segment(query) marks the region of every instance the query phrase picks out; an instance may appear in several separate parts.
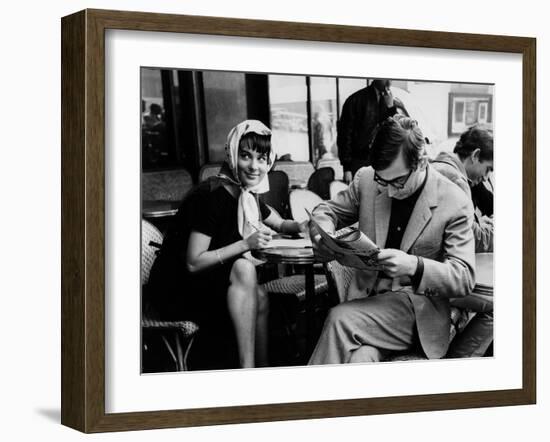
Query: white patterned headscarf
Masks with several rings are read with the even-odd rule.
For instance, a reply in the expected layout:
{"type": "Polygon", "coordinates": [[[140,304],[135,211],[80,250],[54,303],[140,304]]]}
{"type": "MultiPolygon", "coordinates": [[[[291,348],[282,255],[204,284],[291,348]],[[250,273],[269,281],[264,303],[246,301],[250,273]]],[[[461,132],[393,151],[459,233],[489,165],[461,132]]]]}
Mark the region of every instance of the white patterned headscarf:
{"type": "MultiPolygon", "coordinates": [[[[232,128],[228,135],[225,147],[227,162],[232,172],[233,178],[226,175],[220,175],[221,178],[229,181],[240,188],[240,192],[238,200],[238,231],[244,239],[260,227],[260,216],[257,202],[254,194],[261,193],[265,193],[269,191],[269,182],[267,173],[259,184],[251,187],[244,187],[239,179],[238,164],[239,147],[241,139],[245,134],[254,133],[261,135],[271,135],[271,130],[261,122],[257,120],[246,120],[232,128]]],[[[273,166],[275,158],[274,148],[271,148],[268,160],[268,171],[273,166]]]]}

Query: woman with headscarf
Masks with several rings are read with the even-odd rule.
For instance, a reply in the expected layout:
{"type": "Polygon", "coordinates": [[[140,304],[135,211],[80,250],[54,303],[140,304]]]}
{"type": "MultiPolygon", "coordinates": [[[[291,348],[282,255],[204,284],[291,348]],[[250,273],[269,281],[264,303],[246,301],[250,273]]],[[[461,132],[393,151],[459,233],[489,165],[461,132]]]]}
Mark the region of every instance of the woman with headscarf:
{"type": "Polygon", "coordinates": [[[257,194],[267,192],[269,188],[267,173],[274,163],[275,156],[271,144],[271,131],[259,120],[246,120],[233,128],[229,133],[225,147],[227,159],[218,175],[200,184],[185,197],[166,235],[160,252],[151,271],[149,292],[152,305],[162,319],[192,320],[200,326],[190,354],[190,368],[200,369],[265,366],[267,362],[267,336],[268,304],[267,295],[258,284],[255,266],[258,262],[249,254],[251,250],[264,247],[270,242],[272,229],[286,233],[298,233],[302,227],[297,222],[283,219],[258,199],[257,194]]]}

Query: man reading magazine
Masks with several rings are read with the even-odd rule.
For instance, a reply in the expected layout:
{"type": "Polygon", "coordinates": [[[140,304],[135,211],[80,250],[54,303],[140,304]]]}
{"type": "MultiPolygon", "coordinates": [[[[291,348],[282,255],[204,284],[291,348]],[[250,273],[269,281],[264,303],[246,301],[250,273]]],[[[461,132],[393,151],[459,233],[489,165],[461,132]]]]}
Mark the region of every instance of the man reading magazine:
{"type": "Polygon", "coordinates": [[[415,120],[397,115],[381,124],[370,148],[371,166],[359,170],[350,186],[333,200],[321,203],[312,213],[311,236],[316,255],[327,260],[338,258],[338,253],[329,247],[315,225],[330,233],[341,227],[358,223],[359,229],[381,249],[376,255],[377,269],[358,270],[347,294],[347,300],[330,310],[319,339],[309,364],[329,364],[383,360],[389,352],[408,350],[419,342],[428,358],[440,358],[445,355],[449,342],[450,318],[449,298],[468,296],[474,287],[475,252],[472,229],[473,209],[471,202],[460,189],[429,166],[425,155],[424,138],[415,120]]]}

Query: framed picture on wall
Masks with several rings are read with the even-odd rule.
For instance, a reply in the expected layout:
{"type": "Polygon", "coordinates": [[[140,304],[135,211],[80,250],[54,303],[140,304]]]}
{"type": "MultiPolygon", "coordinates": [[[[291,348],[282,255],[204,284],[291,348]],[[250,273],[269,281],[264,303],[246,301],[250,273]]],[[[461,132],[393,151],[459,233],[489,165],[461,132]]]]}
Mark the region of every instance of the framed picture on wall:
{"type": "Polygon", "coordinates": [[[476,125],[482,125],[490,129],[493,129],[493,112],[492,107],[493,97],[491,94],[469,93],[449,93],[449,109],[448,132],[449,136],[456,136],[462,133],[469,127],[476,125]]]}
{"type": "MultiPolygon", "coordinates": [[[[535,303],[536,236],[535,231],[535,39],[527,38],[295,23],[85,9],[62,19],[62,424],[87,432],[98,432],[526,404],[536,402],[535,303]],[[467,246],[466,256],[456,259],[417,239],[426,231],[433,240],[433,224],[444,208],[456,207],[465,197],[455,185],[448,200],[418,199],[424,209],[421,223],[402,232],[404,247],[426,257],[426,276],[436,269],[460,269],[464,296],[474,285],[482,296],[495,297],[494,349],[483,357],[455,358],[427,350],[419,335],[416,356],[375,362],[311,364],[311,356],[330,308],[341,300],[316,304],[341,287],[341,280],[324,278],[337,267],[313,266],[318,258],[307,245],[293,255],[257,247],[251,255],[275,264],[291,263],[300,270],[290,276],[305,310],[278,331],[297,333],[294,341],[279,333],[279,362],[253,368],[239,360],[241,368],[193,369],[205,326],[198,317],[154,317],[142,302],[152,264],[162,255],[175,218],[182,215],[182,194],[208,180],[201,173],[227,180],[231,198],[224,200],[239,213],[237,201],[260,174],[252,167],[242,175],[227,156],[234,128],[270,137],[269,148],[245,150],[238,141],[238,161],[266,164],[295,179],[286,186],[298,196],[315,170],[340,164],[343,180],[347,171],[338,137],[349,99],[358,93],[369,94],[377,109],[392,110],[389,125],[406,118],[425,132],[415,138],[431,160],[422,157],[422,168],[409,167],[407,176],[394,177],[368,166],[356,175],[359,192],[376,189],[379,207],[390,205],[388,186],[402,190],[411,176],[433,189],[434,163],[440,153],[451,155],[458,135],[472,124],[490,125],[499,137],[494,149],[494,205],[495,243],[490,259],[474,257],[472,231],[440,233],[467,246]],[[489,272],[474,271],[490,261],[489,272]],[[271,164],[271,146],[280,157],[271,164]],[[483,51],[483,57],[469,56],[470,51],[483,51]]],[[[227,206],[209,203],[209,209],[188,210],[200,219],[195,232],[207,224],[214,229],[233,223],[230,210],[222,211],[223,219],[201,216],[227,206]]],[[[217,269],[242,258],[224,245],[205,249],[217,269]]],[[[448,309],[450,300],[439,301],[434,290],[412,293],[413,279],[408,279],[409,300],[448,309]]],[[[371,223],[373,231],[362,229],[382,249],[383,223],[371,223]]],[[[227,349],[223,335],[209,347],[214,357],[227,349]]],[[[401,282],[391,276],[392,269],[377,269],[390,286],[401,282]]],[[[492,169],[492,159],[476,163],[475,171],[492,169]]],[[[205,286],[219,281],[211,274],[203,273],[205,286]]],[[[354,194],[346,185],[340,195],[354,194]]],[[[271,309],[271,322],[281,310],[271,309]]],[[[454,217],[446,226],[461,224],[454,217]]],[[[470,214],[460,218],[467,224],[470,214]]]]}

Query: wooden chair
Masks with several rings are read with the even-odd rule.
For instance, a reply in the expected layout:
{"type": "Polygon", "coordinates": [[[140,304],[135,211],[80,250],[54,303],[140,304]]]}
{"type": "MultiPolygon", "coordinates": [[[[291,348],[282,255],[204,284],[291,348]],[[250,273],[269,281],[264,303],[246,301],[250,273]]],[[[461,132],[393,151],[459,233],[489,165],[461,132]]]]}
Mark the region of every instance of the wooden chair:
{"type": "MultiPolygon", "coordinates": [[[[198,330],[198,326],[194,323],[190,321],[163,321],[155,317],[153,310],[152,312],[142,289],[142,321],[141,319],[143,351],[147,351],[148,345],[147,336],[154,334],[159,335],[174,363],[176,371],[187,371],[187,358],[192,345],[195,334],[198,330]]],[[[142,287],[146,286],[152,266],[163,241],[163,237],[159,230],[146,220],[142,220],[142,254],[141,277],[142,287]]]]}

